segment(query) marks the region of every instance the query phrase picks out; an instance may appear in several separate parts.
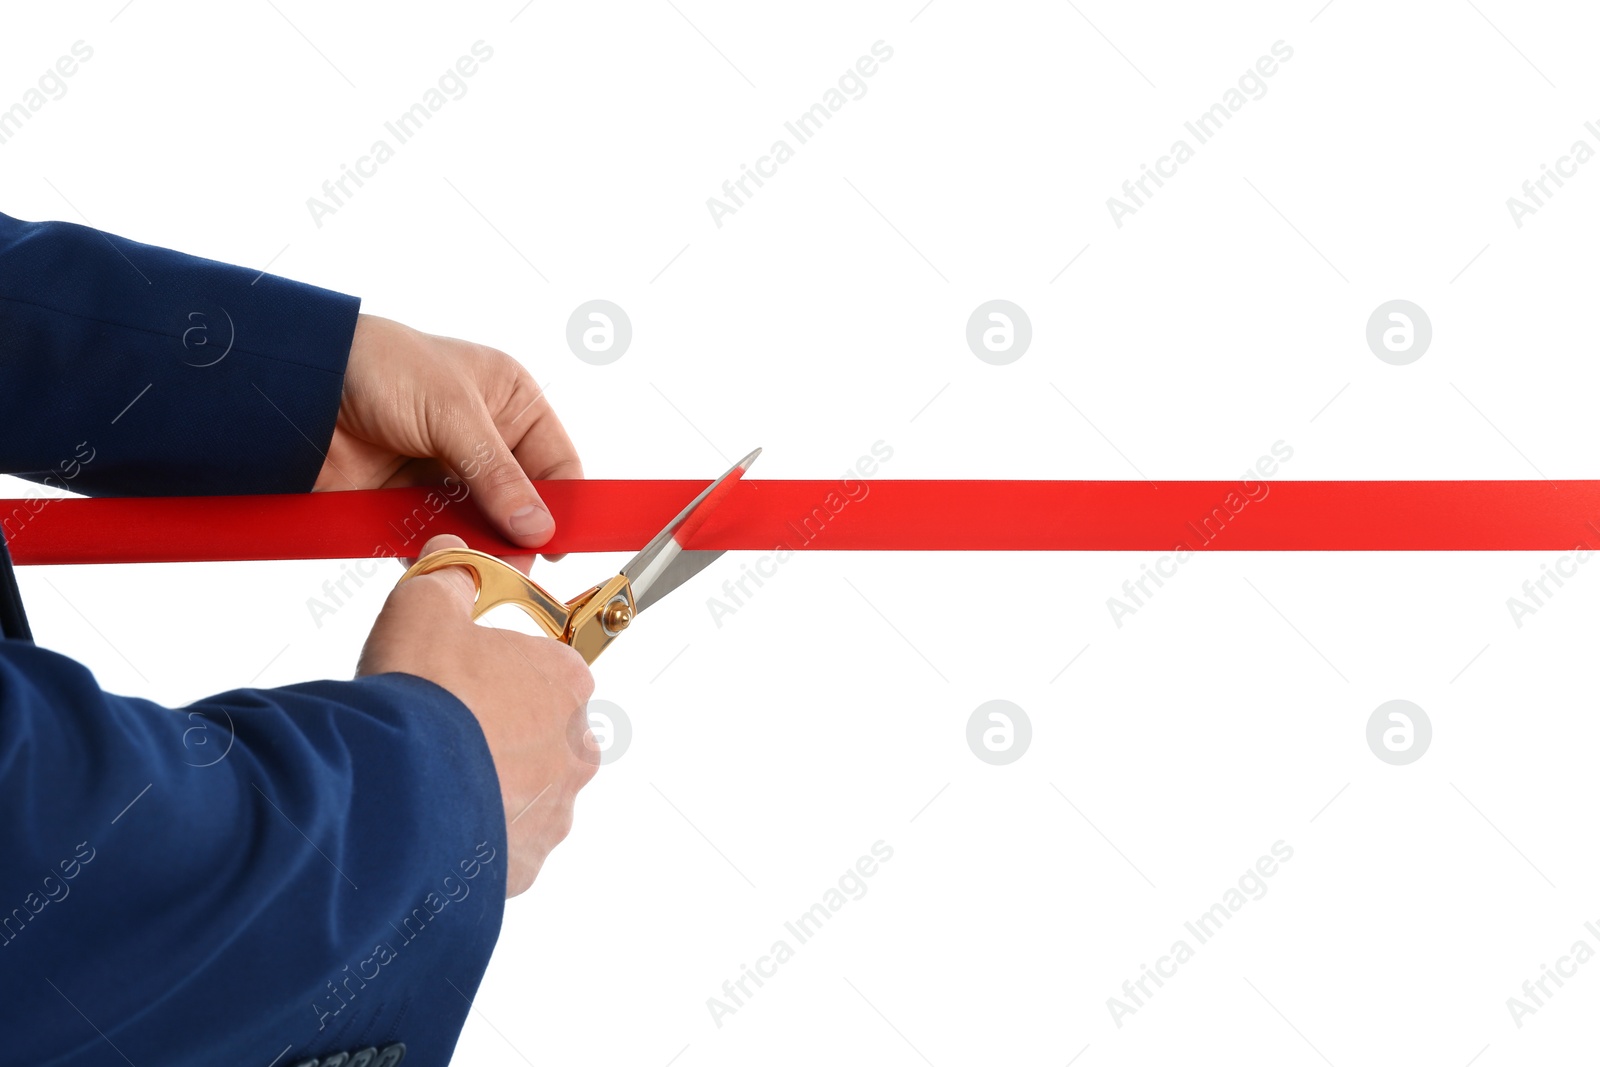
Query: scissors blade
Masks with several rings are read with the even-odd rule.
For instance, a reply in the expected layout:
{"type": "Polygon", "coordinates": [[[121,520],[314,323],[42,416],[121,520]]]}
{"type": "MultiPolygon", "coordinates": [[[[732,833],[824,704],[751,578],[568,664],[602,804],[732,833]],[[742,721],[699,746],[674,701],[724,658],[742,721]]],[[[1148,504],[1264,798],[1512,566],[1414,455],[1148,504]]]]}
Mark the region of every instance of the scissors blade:
{"type": "Polygon", "coordinates": [[[748,469],[761,451],[758,447],[705,489],[637,555],[620,571],[632,587],[636,611],[642,611],[709,565],[723,553],[719,550],[685,550],[683,546],[748,469]]]}

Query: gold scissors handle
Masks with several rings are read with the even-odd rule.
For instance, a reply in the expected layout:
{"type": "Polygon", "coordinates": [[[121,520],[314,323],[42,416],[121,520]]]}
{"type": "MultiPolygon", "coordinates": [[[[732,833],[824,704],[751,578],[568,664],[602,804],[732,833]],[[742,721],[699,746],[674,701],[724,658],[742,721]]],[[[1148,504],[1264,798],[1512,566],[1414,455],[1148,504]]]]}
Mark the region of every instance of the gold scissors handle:
{"type": "Polygon", "coordinates": [[[402,581],[449,566],[462,566],[472,575],[477,591],[473,620],[502,605],[513,604],[525,612],[551,637],[572,646],[590,664],[631,622],[637,609],[629,579],[620,574],[564,603],[556,599],[534,581],[496,557],[471,549],[449,547],[420,558],[402,577],[402,581]]]}
{"type": "Polygon", "coordinates": [[[762,450],[756,449],[702,491],[624,567],[620,574],[566,602],[558,601],[537,583],[494,556],[466,548],[445,548],[422,557],[402,576],[402,581],[448,566],[464,566],[472,576],[477,590],[473,620],[500,605],[512,604],[524,610],[552,638],[567,643],[590,664],[644,609],[719,558],[721,550],[685,550],[686,544],[727,490],[731,489],[762,450]]]}

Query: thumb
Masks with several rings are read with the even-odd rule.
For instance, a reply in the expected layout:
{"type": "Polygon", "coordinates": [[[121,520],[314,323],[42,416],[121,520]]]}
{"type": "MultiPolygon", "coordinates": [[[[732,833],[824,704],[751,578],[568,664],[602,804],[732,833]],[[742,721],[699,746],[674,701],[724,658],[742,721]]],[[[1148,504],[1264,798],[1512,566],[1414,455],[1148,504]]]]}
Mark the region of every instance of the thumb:
{"type": "Polygon", "coordinates": [[[479,405],[470,420],[461,424],[457,438],[446,442],[443,456],[467,483],[480,509],[499,530],[515,543],[532,548],[546,544],[556,528],[553,516],[534,488],[530,479],[503,439],[487,409],[479,405]]]}
{"type": "MultiPolygon", "coordinates": [[[[411,578],[407,584],[417,583],[448,591],[452,608],[459,604],[469,616],[476,601],[477,586],[472,574],[464,566],[454,565],[411,578]]],[[[423,545],[421,552],[424,556],[443,549],[468,547],[465,541],[453,535],[439,535],[432,538],[423,545]]]]}
{"type": "MultiPolygon", "coordinates": [[[[473,576],[463,566],[448,566],[400,583],[393,589],[374,623],[358,661],[357,676],[361,677],[395,671],[416,671],[413,655],[418,648],[438,640],[443,624],[469,625],[477,591],[473,576]]],[[[422,548],[424,555],[441,549],[468,547],[461,538],[441,534],[430,539],[422,548]]]]}

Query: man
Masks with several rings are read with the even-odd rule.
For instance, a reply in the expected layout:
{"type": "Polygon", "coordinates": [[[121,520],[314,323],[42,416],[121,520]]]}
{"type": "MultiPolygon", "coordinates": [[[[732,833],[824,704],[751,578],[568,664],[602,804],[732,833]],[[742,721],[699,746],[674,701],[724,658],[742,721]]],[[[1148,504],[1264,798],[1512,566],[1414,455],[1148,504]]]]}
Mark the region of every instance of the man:
{"type": "MultiPolygon", "coordinates": [[[[375,623],[353,679],[220,694],[180,710],[103,692],[85,667],[30,643],[5,553],[0,555],[0,733],[0,1064],[315,1064],[363,1067],[447,1063],[500,929],[504,898],[525,891],[570,826],[574,797],[596,766],[570,738],[594,686],[584,661],[563,643],[473,625],[471,578],[455,567],[398,586],[375,623]],[[217,743],[197,759],[196,729],[217,743]]],[[[555,524],[529,479],[581,477],[581,464],[562,426],[526,370],[504,353],[358,314],[358,299],[62,223],[26,223],[0,215],[0,471],[96,494],[192,495],[370,488],[459,477],[506,538],[534,550],[549,540],[555,524]]],[[[26,512],[0,518],[8,538],[27,538],[26,512]]],[[[462,542],[438,536],[423,552],[462,542]]]]}

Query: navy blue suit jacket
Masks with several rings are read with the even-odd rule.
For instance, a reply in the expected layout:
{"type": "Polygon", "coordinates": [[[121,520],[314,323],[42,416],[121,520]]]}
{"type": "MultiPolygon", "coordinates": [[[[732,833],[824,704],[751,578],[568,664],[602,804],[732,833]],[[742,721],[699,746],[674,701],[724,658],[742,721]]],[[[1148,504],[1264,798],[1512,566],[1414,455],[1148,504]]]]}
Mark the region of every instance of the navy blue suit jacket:
{"type": "MultiPolygon", "coordinates": [[[[179,710],[103,691],[85,667],[18,636],[0,642],[0,1018],[0,1065],[229,1064],[393,1067],[404,1044],[407,1064],[446,1064],[499,933],[506,885],[505,817],[490,753],[473,715],[444,689],[404,673],[223,693],[179,710]]],[[[0,471],[91,494],[205,494],[309,491],[332,432],[359,301],[343,295],[62,223],[26,223],[0,215],[0,471]]],[[[28,508],[0,517],[13,544],[29,537],[28,508]]],[[[83,610],[124,610],[110,601],[83,610]]]]}

